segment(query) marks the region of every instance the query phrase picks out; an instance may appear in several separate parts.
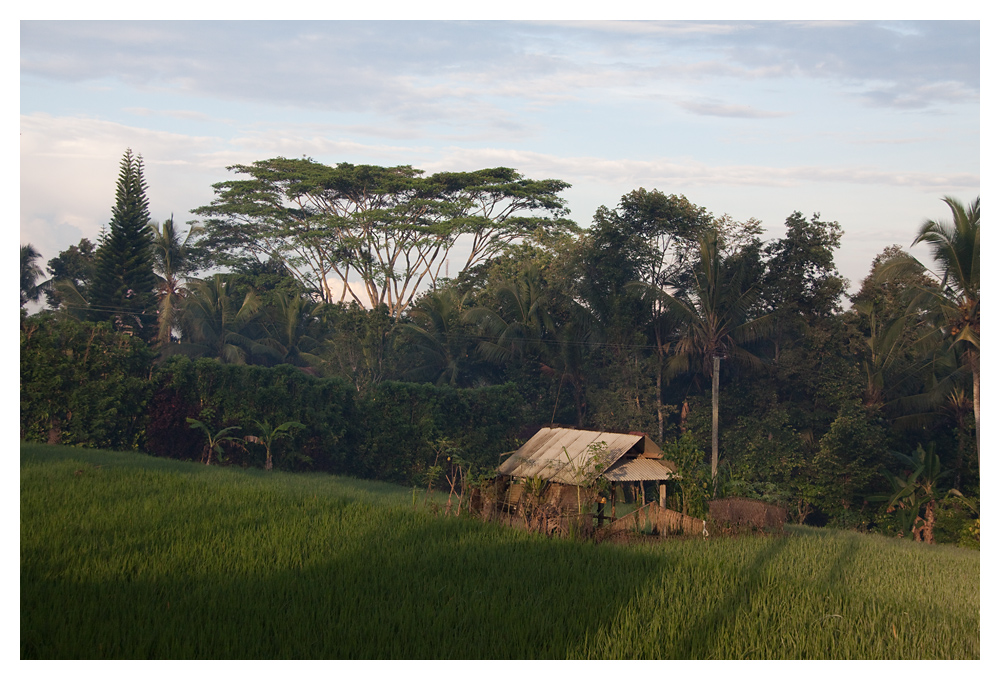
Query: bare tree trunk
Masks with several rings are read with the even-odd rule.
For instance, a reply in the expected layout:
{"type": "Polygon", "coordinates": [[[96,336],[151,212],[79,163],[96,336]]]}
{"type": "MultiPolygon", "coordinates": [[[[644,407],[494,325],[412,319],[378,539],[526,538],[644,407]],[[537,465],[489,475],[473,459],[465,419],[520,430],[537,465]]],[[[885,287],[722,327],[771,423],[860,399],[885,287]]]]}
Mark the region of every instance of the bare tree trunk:
{"type": "Polygon", "coordinates": [[[979,352],[970,350],[970,356],[973,378],[973,402],[975,419],[977,463],[981,474],[980,443],[980,377],[979,352]]]}
{"type": "Polygon", "coordinates": [[[711,470],[713,485],[713,498],[716,494],[717,486],[718,450],[718,432],[719,410],[719,374],[720,360],[718,356],[713,356],[712,392],[713,405],[712,424],[712,453],[711,470]]]}
{"type": "Polygon", "coordinates": [[[658,442],[662,443],[664,439],[664,421],[662,391],[662,365],[657,374],[656,382],[657,398],[657,407],[658,429],[659,438],[658,442]]]}

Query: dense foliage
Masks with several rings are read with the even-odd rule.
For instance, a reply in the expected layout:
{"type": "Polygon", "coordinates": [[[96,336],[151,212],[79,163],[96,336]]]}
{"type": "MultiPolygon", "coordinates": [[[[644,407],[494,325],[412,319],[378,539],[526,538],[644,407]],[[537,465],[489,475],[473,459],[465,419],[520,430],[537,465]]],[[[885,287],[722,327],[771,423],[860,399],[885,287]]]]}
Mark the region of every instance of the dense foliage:
{"type": "Polygon", "coordinates": [[[111,324],[22,317],[20,341],[20,372],[21,394],[20,427],[22,439],[116,449],[134,449],[140,444],[151,389],[150,374],[155,354],[142,340],[113,330],[111,324]]]}
{"type": "MultiPolygon", "coordinates": [[[[915,225],[918,240],[931,244],[939,270],[931,272],[898,246],[886,247],[853,297],[833,261],[844,229],[836,222],[792,211],[781,239],[763,240],[760,222],[715,215],[682,197],[644,188],[626,193],[615,208],[600,207],[586,231],[567,221],[560,180],[530,180],[507,168],[429,175],[408,166],[385,168],[277,158],[231,168],[241,177],[216,185],[216,201],[196,210],[208,219],[184,234],[169,220],[148,230],[156,264],[155,368],[146,353],[144,395],[121,407],[131,431],[90,440],[40,407],[51,384],[66,393],[85,382],[125,380],[50,359],[25,341],[25,323],[41,328],[69,322],[30,317],[22,322],[22,434],[33,440],[55,440],[128,447],[195,459],[203,442],[184,420],[192,417],[217,431],[236,425],[250,436],[253,422],[305,424],[277,443],[277,467],[326,470],[404,482],[419,480],[443,450],[453,450],[484,471],[537,427],[551,423],[614,431],[640,431],[691,459],[690,476],[720,495],[739,494],[784,504],[797,522],[911,534],[884,503],[903,456],[933,445],[951,486],[973,501],[979,495],[979,204],[947,199],[953,222],[915,225]],[[448,263],[471,238],[472,251],[449,279],[448,263]],[[221,272],[198,280],[198,270],[221,272]]],[[[96,283],[89,244],[82,242],[49,262],[56,319],[75,317],[96,283]]],[[[225,446],[227,463],[261,465],[266,453],[254,444],[225,446]]],[[[702,506],[689,483],[670,491],[677,508],[702,506]]],[[[78,357],[86,353],[86,331],[62,331],[78,357]]],[[[954,507],[955,522],[971,522],[977,512],[954,507]]],[[[39,271],[23,266],[22,279],[33,282],[39,271]]],[[[95,337],[114,346],[110,328],[95,337]]],[[[132,338],[116,342],[140,353],[132,338]]]]}

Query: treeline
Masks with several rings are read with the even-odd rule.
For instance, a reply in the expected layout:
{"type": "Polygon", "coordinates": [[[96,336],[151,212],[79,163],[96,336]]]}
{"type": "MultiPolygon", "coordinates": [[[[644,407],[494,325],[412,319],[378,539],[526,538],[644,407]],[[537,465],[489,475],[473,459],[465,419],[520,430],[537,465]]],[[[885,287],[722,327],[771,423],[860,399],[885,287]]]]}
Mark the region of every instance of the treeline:
{"type": "MultiPolygon", "coordinates": [[[[142,237],[157,284],[151,301],[131,303],[137,295],[123,277],[119,297],[95,295],[98,272],[112,257],[114,223],[97,248],[85,240],[50,261],[48,282],[26,277],[22,247],[22,302],[45,293],[52,311],[22,319],[22,436],[41,440],[55,435],[44,414],[26,422],[25,403],[38,403],[48,388],[26,387],[26,339],[75,318],[108,323],[74,333],[104,333],[109,353],[124,333],[154,369],[146,376],[145,412],[118,434],[113,445],[191,457],[199,444],[182,419],[193,416],[218,428],[254,420],[299,420],[309,427],[293,433],[283,465],[413,482],[444,449],[465,451],[487,467],[536,427],[553,423],[605,430],[646,432],[685,461],[685,476],[706,494],[750,496],[786,505],[797,521],[908,532],[957,508],[949,489],[978,498],[979,291],[979,199],[967,206],[948,198],[953,222],[915,225],[916,239],[932,245],[938,266],[932,273],[897,246],[886,247],[854,296],[833,263],[842,233],[840,224],[792,212],[782,238],[764,241],[759,223],[715,216],[683,197],[638,188],[613,208],[601,207],[585,231],[566,219],[562,181],[533,181],[505,168],[424,176],[419,170],[275,159],[232,168],[241,178],[216,185],[216,201],[195,211],[207,218],[184,234],[170,221],[145,227],[142,237]],[[198,270],[227,272],[194,279],[198,270]]],[[[69,417],[55,427],[60,441],[98,444],[75,433],[69,417]]],[[[120,202],[129,166],[141,182],[141,164],[128,154],[119,183],[120,202]]],[[[123,374],[119,391],[124,395],[141,376],[123,374]]]]}

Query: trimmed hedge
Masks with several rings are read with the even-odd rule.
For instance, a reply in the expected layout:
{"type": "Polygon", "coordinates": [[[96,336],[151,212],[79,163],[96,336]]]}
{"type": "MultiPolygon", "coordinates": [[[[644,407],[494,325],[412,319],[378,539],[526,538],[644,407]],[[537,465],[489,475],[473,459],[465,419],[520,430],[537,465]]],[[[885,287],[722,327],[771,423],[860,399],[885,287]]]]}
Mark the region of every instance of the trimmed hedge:
{"type": "MultiPolygon", "coordinates": [[[[272,427],[287,421],[298,421],[306,426],[276,444],[277,466],[289,469],[312,469],[333,472],[342,471],[353,441],[352,425],[355,421],[352,391],[344,381],[334,378],[315,378],[287,364],[272,368],[253,366],[225,365],[210,359],[190,360],[184,357],[172,357],[156,370],[155,385],[146,430],[145,450],[154,455],[187,459],[200,459],[204,442],[203,434],[188,427],[186,417],[196,418],[215,430],[233,426],[241,427],[236,435],[259,435],[254,421],[267,421],[272,427]]],[[[243,465],[263,465],[263,447],[252,445],[240,447],[229,445],[228,462],[243,465]]]]}
{"type": "Polygon", "coordinates": [[[460,449],[460,456],[480,471],[497,468],[500,454],[517,448],[516,436],[522,424],[525,409],[524,401],[513,384],[467,389],[401,382],[386,382],[380,384],[360,408],[365,436],[358,456],[351,461],[350,473],[362,477],[404,483],[416,483],[425,470],[433,464],[439,440],[446,439],[450,447],[460,449]]]}
{"type": "Polygon", "coordinates": [[[142,340],[112,330],[108,322],[95,323],[31,317],[22,319],[20,339],[20,435],[23,440],[122,450],[135,450],[141,446],[146,409],[151,392],[150,378],[155,354],[142,340]]]}
{"type": "MultiPolygon", "coordinates": [[[[382,383],[364,398],[340,378],[316,378],[288,365],[273,367],[226,365],[210,359],[193,360],[176,356],[154,366],[155,353],[140,340],[114,331],[109,326],[42,316],[21,319],[21,437],[25,440],[124,450],[143,450],[156,456],[200,460],[204,444],[203,434],[187,425],[187,417],[199,419],[214,431],[237,425],[239,436],[259,434],[253,421],[268,421],[272,427],[291,419],[307,426],[275,444],[276,466],[289,470],[317,470],[408,484],[417,482],[434,461],[435,450],[442,438],[480,471],[496,468],[501,453],[516,448],[526,406],[513,384],[472,389],[394,382],[382,383]]],[[[226,445],[226,464],[262,467],[265,453],[260,445],[239,443],[226,445]]]]}

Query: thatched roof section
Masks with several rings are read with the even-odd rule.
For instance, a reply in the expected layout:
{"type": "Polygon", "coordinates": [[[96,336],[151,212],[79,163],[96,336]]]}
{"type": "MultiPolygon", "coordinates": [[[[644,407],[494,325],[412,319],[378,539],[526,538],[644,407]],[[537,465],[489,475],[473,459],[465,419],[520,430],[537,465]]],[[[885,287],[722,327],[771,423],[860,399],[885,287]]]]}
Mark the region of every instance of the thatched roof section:
{"type": "Polygon", "coordinates": [[[662,452],[648,436],[641,434],[628,434],[561,428],[543,428],[500,466],[498,473],[520,478],[539,477],[547,481],[578,486],[587,486],[600,476],[613,481],[642,481],[671,479],[676,469],[671,462],[662,460],[662,452]]]}

